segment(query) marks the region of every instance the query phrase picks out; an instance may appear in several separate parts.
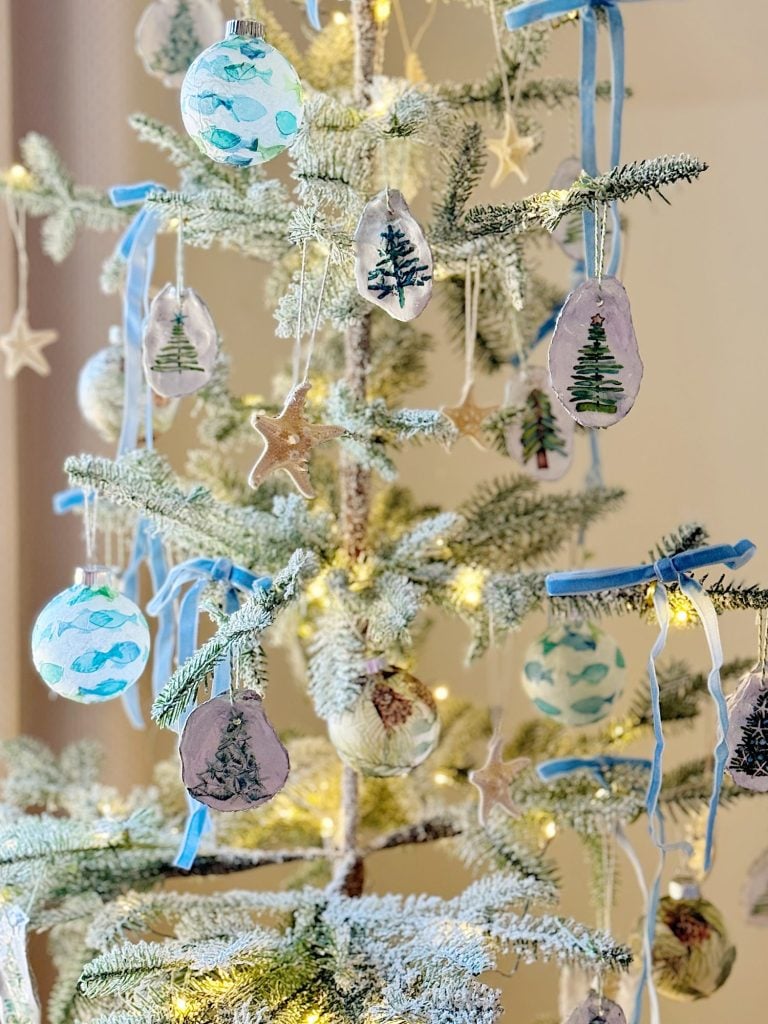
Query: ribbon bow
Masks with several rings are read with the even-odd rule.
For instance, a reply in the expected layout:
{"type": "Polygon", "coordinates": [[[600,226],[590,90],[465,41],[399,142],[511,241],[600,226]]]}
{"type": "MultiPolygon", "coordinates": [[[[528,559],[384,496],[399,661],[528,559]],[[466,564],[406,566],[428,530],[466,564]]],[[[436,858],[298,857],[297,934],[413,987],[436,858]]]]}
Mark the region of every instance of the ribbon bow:
{"type": "MultiPolygon", "coordinates": [[[[240,595],[249,595],[257,586],[266,589],[271,585],[271,579],[258,576],[224,558],[196,558],[177,565],[168,573],[162,585],[147,606],[148,614],[161,617],[166,610],[172,610],[177,599],[180,599],[176,647],[176,660],[180,665],[193,654],[197,646],[199,603],[203,590],[212,583],[225,583],[224,607],[227,614],[231,614],[239,608],[240,595]],[[190,588],[182,596],[185,587],[190,588]]],[[[173,864],[188,871],[194,862],[202,835],[208,824],[208,808],[189,794],[187,798],[189,809],[181,846],[173,864]]],[[[173,630],[162,636],[159,628],[156,643],[156,662],[166,667],[166,680],[171,670],[173,656],[173,630]]],[[[213,677],[212,696],[218,696],[227,691],[230,685],[230,662],[227,657],[216,664],[213,677]]],[[[191,711],[181,716],[176,728],[179,735],[191,711]]]]}
{"type": "MultiPolygon", "coordinates": [[[[581,28],[580,107],[581,115],[581,160],[583,169],[592,177],[598,176],[596,126],[597,8],[603,9],[607,17],[610,35],[612,71],[611,98],[611,129],[610,162],[613,167],[618,166],[620,158],[623,109],[625,94],[625,56],[623,18],[617,0],[529,0],[509,10],[505,15],[507,27],[512,30],[574,12],[579,11],[581,28]]],[[[591,277],[595,272],[595,211],[584,209],[583,216],[586,270],[591,277]]],[[[607,272],[608,276],[615,275],[619,265],[621,250],[620,224],[616,202],[610,205],[613,230],[613,245],[607,272]]]]}
{"type": "Polygon", "coordinates": [[[720,678],[723,656],[716,611],[705,589],[687,573],[719,564],[736,570],[751,558],[757,548],[750,540],[741,540],[735,545],[716,545],[689,550],[642,565],[600,570],[583,570],[549,574],[546,579],[546,591],[549,596],[576,595],[652,584],[654,605],[659,627],[659,634],[651,650],[648,663],[655,742],[651,776],[646,801],[650,829],[657,846],[662,849],[664,844],[658,825],[657,811],[662,780],[661,766],[664,746],[656,662],[667,642],[670,614],[667,585],[676,584],[693,605],[702,623],[711,658],[711,668],[708,678],[708,689],[715,703],[718,717],[717,743],[714,753],[713,782],[707,822],[704,859],[705,872],[711,868],[714,826],[727,756],[728,713],[720,678]]]}
{"type": "MultiPolygon", "coordinates": [[[[626,855],[633,869],[643,899],[645,916],[645,927],[643,931],[643,963],[636,990],[631,1024],[640,1024],[644,990],[648,987],[651,1015],[651,1024],[659,1024],[659,1004],[652,973],[652,951],[656,916],[659,902],[663,863],[662,859],[650,889],[646,884],[642,866],[632,844],[620,823],[615,826],[616,840],[626,855]]],[[[592,757],[574,757],[554,759],[538,764],[536,770],[542,781],[546,782],[565,777],[579,771],[589,772],[598,784],[610,790],[610,782],[605,773],[611,769],[624,766],[640,768],[653,772],[653,762],[647,759],[621,756],[599,755],[592,757]]],[[[656,810],[658,825],[662,839],[664,835],[664,825],[661,809],[656,810]]]]}

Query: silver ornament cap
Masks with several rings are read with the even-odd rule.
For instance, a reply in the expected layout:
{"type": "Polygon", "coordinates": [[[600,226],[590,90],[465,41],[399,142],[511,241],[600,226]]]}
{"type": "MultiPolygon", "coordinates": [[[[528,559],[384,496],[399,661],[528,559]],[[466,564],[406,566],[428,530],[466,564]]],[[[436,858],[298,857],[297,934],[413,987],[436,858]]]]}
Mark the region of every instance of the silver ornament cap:
{"type": "Polygon", "coordinates": [[[673,879],[669,882],[668,893],[670,898],[674,900],[695,900],[700,898],[700,888],[698,882],[693,877],[681,876],[673,879]]]}
{"type": "Polygon", "coordinates": [[[225,32],[226,36],[235,35],[244,37],[264,39],[266,30],[264,24],[254,19],[231,19],[226,22],[226,27],[225,32]]]}
{"type": "Polygon", "coordinates": [[[97,588],[105,586],[113,587],[114,583],[112,571],[107,566],[99,565],[89,565],[82,567],[78,567],[75,571],[74,581],[76,585],[84,585],[93,588],[97,588]]]}

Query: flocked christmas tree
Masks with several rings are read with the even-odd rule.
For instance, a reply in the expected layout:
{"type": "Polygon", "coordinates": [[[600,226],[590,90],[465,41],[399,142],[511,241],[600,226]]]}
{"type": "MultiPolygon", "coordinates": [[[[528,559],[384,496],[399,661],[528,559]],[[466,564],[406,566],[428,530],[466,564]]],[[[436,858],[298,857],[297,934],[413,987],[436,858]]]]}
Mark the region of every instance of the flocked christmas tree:
{"type": "Polygon", "coordinates": [[[568,388],[577,411],[612,414],[617,411],[618,403],[623,398],[623,387],[618,376],[623,367],[614,357],[607,341],[603,315],[598,313],[591,318],[588,334],[588,341],[579,349],[572,373],[573,384],[568,388]]]}
{"type": "Polygon", "coordinates": [[[542,389],[534,388],[527,395],[521,422],[521,440],[523,459],[526,463],[535,456],[537,467],[544,470],[549,466],[548,453],[556,452],[564,456],[567,454],[565,443],[554,416],[550,397],[542,389]]]}
{"type": "MultiPolygon", "coordinates": [[[[502,67],[477,81],[433,83],[381,77],[390,6],[381,0],[353,0],[301,52],[260,0],[241,11],[265,20],[269,37],[298,69],[307,87],[303,124],[289,155],[292,189],[263,169],[214,164],[180,131],[138,114],[131,121],[139,136],[167,152],[180,171],[179,191],[151,192],[143,203],[116,211],[105,194],[75,185],[48,141],[33,134],[21,142],[22,165],[3,176],[8,199],[44,221],[48,255],[63,260],[79,226],[118,231],[144,208],[168,229],[183,214],[186,245],[231,248],[268,266],[278,336],[299,339],[318,324],[308,416],[344,428],[340,440],[317,450],[311,468],[317,499],[308,504],[279,475],[250,490],[242,466],[254,447],[253,401],[229,390],[226,356],[199,395],[201,444],[176,471],[157,452],[138,450],[115,459],[81,454],[65,463],[71,486],[99,493],[100,531],[135,527],[165,540],[176,561],[229,562],[271,580],[243,596],[233,612],[220,576],[202,596],[216,632],[164,680],[151,711],[157,726],[178,728],[223,664],[232,663],[239,683],[263,694],[268,682],[262,644],[284,645],[321,721],[353,714],[374,664],[416,668],[417,644],[435,613],[456,615],[469,629],[471,658],[479,658],[545,602],[543,569],[592,523],[618,506],[623,493],[600,486],[548,493],[523,476],[489,482],[448,510],[425,507],[396,482],[395,452],[406,442],[452,442],[456,430],[440,411],[407,407],[403,396],[425,382],[429,337],[413,323],[396,323],[357,294],[351,241],[365,202],[392,183],[411,195],[430,187],[434,215],[426,229],[437,267],[435,286],[452,321],[461,325],[468,260],[480,264],[476,369],[500,370],[563,296],[531,270],[542,242],[563,217],[640,195],[652,197],[678,181],[695,179],[706,166],[691,156],[653,158],[510,203],[470,206],[486,162],[485,136],[505,123],[505,96],[517,95],[516,125],[537,140],[549,109],[575,99],[578,85],[540,73],[549,39],[568,19],[500,35],[502,67]]],[[[294,884],[282,891],[179,892],[162,884],[188,872],[174,863],[189,811],[176,763],[158,764],[153,786],[123,795],[99,782],[100,756],[90,741],[55,755],[31,738],[8,743],[0,823],[0,930],[10,927],[10,907],[29,916],[29,927],[47,932],[58,977],[48,1009],[51,1024],[493,1024],[502,1009],[490,972],[538,959],[581,968],[605,981],[632,961],[621,940],[557,913],[558,885],[547,849],[558,829],[573,829],[584,842],[601,923],[610,902],[602,843],[644,812],[648,769],[631,761],[605,762],[600,777],[579,771],[548,784],[518,764],[504,803],[521,811],[517,818],[492,805],[482,826],[468,772],[482,763],[492,715],[437,686],[443,737],[433,754],[404,778],[363,777],[341,763],[325,735],[287,737],[292,772],[278,796],[251,812],[212,815],[191,872],[221,876],[273,864],[295,864],[294,884]],[[365,891],[366,863],[385,849],[438,842],[477,872],[476,881],[453,898],[380,896],[365,891]]],[[[627,709],[585,733],[542,719],[521,725],[505,743],[505,757],[619,757],[628,744],[651,737],[654,717],[645,680],[627,709]]],[[[711,760],[704,756],[665,774],[660,808],[695,820],[711,789],[711,760]]],[[[622,391],[601,324],[592,324],[578,400],[614,407],[622,391]]],[[[661,673],[661,712],[668,722],[695,719],[707,692],[708,675],[674,664],[661,673]]],[[[553,615],[654,615],[647,590],[643,587],[552,601],[553,615]]],[[[419,278],[405,240],[391,236],[372,280],[392,289],[419,278]]],[[[706,589],[718,611],[768,606],[768,591],[712,579],[706,589]]],[[[687,525],[659,544],[659,558],[706,544],[705,530],[687,525]]],[[[254,763],[233,732],[220,752],[253,777],[254,763]]],[[[105,266],[106,289],[120,290],[126,263],[118,253],[105,266]]],[[[18,943],[0,950],[0,976],[20,959],[18,943]]],[[[283,374],[266,413],[274,417],[286,394],[283,374]]],[[[683,618],[693,618],[682,594],[671,588],[683,618]]],[[[745,667],[735,662],[722,671],[732,681],[745,667]]],[[[225,783],[230,767],[214,768],[211,778],[225,783]]],[[[503,437],[503,416],[488,429],[503,437]]]]}
{"type": "Polygon", "coordinates": [[[184,315],[180,309],[173,319],[169,340],[159,350],[151,367],[153,371],[160,372],[205,371],[199,364],[195,347],[188,339],[184,326],[184,315]]]}

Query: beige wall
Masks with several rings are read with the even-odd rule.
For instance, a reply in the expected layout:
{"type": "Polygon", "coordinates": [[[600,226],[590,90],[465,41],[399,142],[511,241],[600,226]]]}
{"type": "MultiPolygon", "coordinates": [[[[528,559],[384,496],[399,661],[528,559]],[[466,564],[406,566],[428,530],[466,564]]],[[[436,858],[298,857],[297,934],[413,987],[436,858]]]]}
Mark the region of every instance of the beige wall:
{"type": "MultiPolygon", "coordinates": [[[[768,13],[758,0],[727,6],[712,0],[624,5],[628,34],[628,77],[636,93],[627,110],[624,157],[634,159],[665,152],[691,151],[708,159],[712,168],[698,184],[671,191],[672,207],[638,201],[628,208],[631,230],[624,273],[646,369],[646,381],[630,418],[604,436],[606,479],[631,491],[624,512],[591,533],[590,545],[603,565],[642,557],[659,535],[683,520],[702,519],[719,541],[749,536],[762,548],[747,574],[768,581],[768,546],[763,509],[767,495],[761,468],[765,434],[763,396],[766,367],[763,326],[766,221],[762,176],[768,154],[764,129],[768,85],[764,52],[768,13]]],[[[105,343],[107,327],[119,317],[118,303],[97,292],[98,267],[110,244],[101,237],[85,237],[60,269],[40,257],[33,231],[32,324],[58,327],[62,340],[50,351],[54,374],[45,380],[26,373],[14,384],[0,383],[2,465],[4,566],[19,552],[24,571],[17,591],[12,567],[4,593],[5,684],[19,708],[3,715],[8,732],[19,715],[22,728],[58,745],[82,735],[109,737],[111,780],[143,779],[168,741],[155,730],[132,734],[118,707],[88,708],[49,700],[26,660],[22,646],[37,608],[68,581],[79,549],[74,524],[51,516],[50,493],[63,485],[60,463],[73,450],[105,451],[75,412],[77,370],[90,352],[105,343]],[[9,685],[18,637],[22,638],[21,685],[9,685]],[[19,545],[15,544],[14,512],[20,512],[19,545]]],[[[153,152],[136,144],[123,126],[127,112],[141,109],[174,121],[174,96],[144,76],[130,46],[141,2],[13,0],[13,136],[34,128],[51,135],[80,180],[99,185],[171,175],[153,152]]],[[[706,892],[724,911],[740,950],[733,977],[721,994],[695,1007],[664,1002],[665,1024],[761,1020],[760,972],[766,951],[764,933],[746,926],[738,896],[749,862],[768,842],[768,805],[763,799],[722,814],[716,866],[706,892]]],[[[268,315],[259,320],[253,287],[261,271],[228,253],[194,253],[189,258],[188,278],[207,298],[247,390],[264,390],[280,356],[268,315]]],[[[489,28],[483,12],[452,5],[441,8],[423,47],[423,62],[432,78],[480,74],[492,61],[489,28]]],[[[509,472],[509,462],[459,446],[451,456],[424,448],[402,456],[403,479],[423,497],[453,506],[477,481],[509,472]]],[[[371,865],[376,888],[434,888],[454,892],[464,876],[452,861],[431,850],[392,851],[371,865]]],[[[440,625],[427,645],[420,674],[470,694],[486,684],[487,668],[462,669],[458,632],[440,625]]],[[[505,984],[516,1021],[555,1008],[555,972],[535,966],[505,984]]],[[[569,146],[568,117],[559,113],[545,119],[549,141],[532,163],[531,189],[542,187],[569,146]]],[[[566,909],[585,919],[584,876],[576,845],[564,837],[554,845],[564,865],[566,909]]],[[[270,703],[277,723],[312,726],[306,701],[278,669],[270,703]]],[[[454,398],[461,380],[460,359],[441,350],[429,387],[417,400],[434,404],[454,398]]],[[[518,684],[520,653],[541,623],[525,627],[507,663],[509,720],[530,714],[518,684]]],[[[653,632],[636,621],[614,626],[639,681],[653,632]]],[[[722,630],[727,652],[749,656],[756,646],[750,615],[724,617],[722,630]]],[[[673,743],[669,761],[698,755],[711,747],[713,718],[673,743]]],[[[560,32],[550,66],[559,74],[574,73],[579,32],[568,26],[560,32]]],[[[673,637],[673,651],[705,666],[704,638],[696,633],[673,637]]],[[[640,910],[628,876],[617,915],[617,930],[628,930],[640,910]]],[[[182,425],[162,445],[179,457],[191,433],[182,425]]],[[[556,252],[546,266],[565,283],[569,267],[556,252]]],[[[506,200],[525,194],[514,181],[495,195],[506,200]]],[[[498,398],[501,384],[484,382],[480,398],[498,398]]],[[[414,22],[424,7],[419,0],[402,0],[414,22]]],[[[4,321],[8,318],[6,274],[0,282],[4,321]]],[[[587,454],[583,452],[570,484],[579,483],[587,454]]],[[[169,252],[162,251],[158,278],[169,270],[169,252]]],[[[429,323],[440,331],[439,313],[429,310],[429,323]]],[[[639,829],[649,868],[652,859],[639,829]]]]}

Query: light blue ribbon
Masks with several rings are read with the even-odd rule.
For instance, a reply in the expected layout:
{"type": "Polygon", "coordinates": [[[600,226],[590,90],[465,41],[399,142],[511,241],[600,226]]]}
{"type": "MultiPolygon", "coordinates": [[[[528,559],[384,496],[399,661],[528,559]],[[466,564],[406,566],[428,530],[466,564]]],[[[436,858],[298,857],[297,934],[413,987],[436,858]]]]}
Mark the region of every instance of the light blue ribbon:
{"type": "Polygon", "coordinates": [[[306,0],[306,9],[307,17],[311,25],[315,30],[320,31],[322,27],[319,16],[319,0],[306,0]]]}
{"type": "Polygon", "coordinates": [[[597,570],[590,569],[549,574],[546,579],[546,593],[553,597],[594,593],[630,587],[654,585],[653,601],[659,626],[659,633],[650,653],[648,664],[655,743],[652,771],[647,794],[646,805],[652,837],[661,850],[664,842],[658,826],[657,816],[662,778],[662,763],[664,744],[656,663],[667,642],[670,618],[667,585],[677,584],[694,607],[702,624],[710,653],[711,667],[708,678],[708,690],[715,704],[718,718],[717,743],[714,751],[713,784],[709,807],[705,840],[704,869],[708,872],[711,866],[714,828],[727,755],[728,713],[720,678],[723,656],[716,612],[711,600],[702,586],[688,574],[697,570],[721,564],[732,570],[742,567],[757,550],[750,540],[741,540],[735,545],[714,545],[685,551],[641,565],[597,570]]]}
{"type": "MultiPolygon", "coordinates": [[[[118,447],[118,457],[134,449],[138,446],[140,398],[143,381],[141,355],[143,322],[149,307],[149,292],[155,255],[155,239],[161,221],[155,210],[143,204],[124,234],[118,246],[118,252],[126,262],[126,272],[123,307],[124,357],[124,403],[122,427],[118,447]]],[[[130,186],[116,186],[108,191],[113,205],[120,207],[142,202],[152,193],[165,191],[164,187],[153,181],[130,186]]],[[[147,389],[148,424],[147,441],[151,447],[151,395],[147,389]]]]}
{"type": "MultiPolygon", "coordinates": [[[[176,658],[178,664],[185,662],[194,652],[197,646],[200,596],[211,583],[220,582],[225,584],[224,609],[228,616],[238,609],[240,596],[251,594],[256,587],[268,590],[272,579],[258,576],[226,559],[195,558],[172,568],[147,606],[148,614],[160,616],[172,610],[179,600],[176,658]]],[[[188,813],[182,842],[174,864],[188,871],[194,862],[201,838],[209,823],[208,808],[187,792],[188,813]]],[[[211,696],[216,698],[230,689],[231,669],[230,658],[217,662],[214,670],[211,696]]],[[[158,630],[156,658],[167,668],[166,679],[173,665],[173,629],[163,637],[158,630]]],[[[192,708],[177,721],[176,730],[180,735],[192,708]]]]}
{"type": "MultiPolygon", "coordinates": [[[[617,0],[529,0],[507,11],[505,18],[508,28],[513,30],[578,11],[581,28],[580,106],[581,116],[581,160],[583,169],[593,178],[599,174],[597,157],[596,128],[597,8],[602,8],[606,14],[610,36],[612,71],[611,96],[611,132],[610,159],[612,167],[618,166],[620,158],[623,110],[625,94],[625,54],[623,21],[617,0]]],[[[595,276],[596,257],[595,244],[595,212],[585,208],[583,216],[586,267],[588,276],[595,276]]],[[[621,257],[621,232],[617,203],[610,204],[613,233],[612,251],[607,270],[609,276],[616,275],[621,257]]]]}
{"type": "MultiPolygon", "coordinates": [[[[652,976],[652,951],[664,859],[663,850],[659,866],[650,889],[646,885],[642,867],[633,846],[619,823],[616,827],[616,839],[633,867],[643,898],[645,918],[645,926],[643,936],[643,962],[636,989],[631,1024],[640,1024],[644,991],[648,987],[651,1012],[651,1024],[659,1024],[658,999],[652,976]]],[[[541,781],[548,782],[563,778],[579,771],[588,772],[598,785],[610,790],[610,780],[606,773],[617,767],[640,768],[653,773],[653,761],[643,758],[603,755],[588,757],[571,757],[554,759],[538,764],[536,769],[541,781]]],[[[661,836],[664,837],[664,824],[661,809],[657,808],[656,815],[661,836]]]]}

